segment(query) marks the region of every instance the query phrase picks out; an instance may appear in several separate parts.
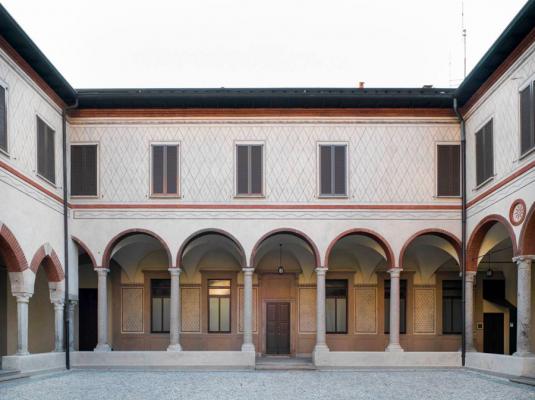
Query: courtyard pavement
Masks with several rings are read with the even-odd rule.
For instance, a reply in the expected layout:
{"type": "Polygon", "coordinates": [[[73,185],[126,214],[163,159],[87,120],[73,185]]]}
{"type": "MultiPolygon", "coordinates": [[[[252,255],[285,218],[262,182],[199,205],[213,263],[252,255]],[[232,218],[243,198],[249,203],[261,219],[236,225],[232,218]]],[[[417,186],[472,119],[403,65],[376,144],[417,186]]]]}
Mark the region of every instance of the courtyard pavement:
{"type": "Polygon", "coordinates": [[[431,400],[446,399],[465,400],[490,399],[503,399],[512,400],[535,399],[535,387],[512,383],[505,379],[468,370],[399,370],[317,371],[237,371],[215,372],[191,371],[150,371],[78,370],[38,376],[0,384],[0,400],[68,400],[165,399],[208,399],[212,400],[243,399],[251,400],[270,399],[280,400],[293,399],[371,399],[375,400],[386,399],[406,400],[421,399],[431,400]]]}

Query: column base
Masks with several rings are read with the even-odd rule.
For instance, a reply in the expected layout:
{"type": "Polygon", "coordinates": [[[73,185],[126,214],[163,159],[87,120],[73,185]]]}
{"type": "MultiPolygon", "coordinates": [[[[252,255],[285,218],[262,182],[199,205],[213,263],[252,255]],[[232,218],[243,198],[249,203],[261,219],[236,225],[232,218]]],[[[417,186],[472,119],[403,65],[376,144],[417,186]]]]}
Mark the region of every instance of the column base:
{"type": "Polygon", "coordinates": [[[399,345],[401,344],[393,343],[391,344],[389,344],[385,350],[385,352],[404,352],[404,349],[399,345]]]}
{"type": "MultiPolygon", "coordinates": [[[[467,352],[477,352],[477,349],[473,346],[467,346],[465,350],[467,352]]],[[[462,348],[459,350],[462,351],[462,348]]]]}
{"type": "Polygon", "coordinates": [[[111,351],[111,346],[110,348],[109,344],[98,344],[94,350],[94,352],[107,352],[111,351]]]}
{"type": "Polygon", "coordinates": [[[528,351],[518,351],[514,353],[513,354],[514,357],[524,358],[535,357],[535,354],[528,351]]]}
{"type": "Polygon", "coordinates": [[[26,356],[31,354],[27,351],[18,351],[16,354],[16,356],[26,356]]]}
{"type": "Polygon", "coordinates": [[[64,349],[55,349],[54,351],[55,353],[59,353],[64,352],[64,349]]]}
{"type": "Polygon", "coordinates": [[[327,345],[325,344],[316,344],[314,348],[313,353],[317,353],[328,352],[330,351],[327,345]]]}
{"type": "Polygon", "coordinates": [[[241,351],[244,352],[255,352],[255,348],[254,344],[250,343],[244,344],[246,343],[242,344],[241,351]]]}
{"type": "Polygon", "coordinates": [[[180,344],[178,342],[177,344],[173,344],[168,346],[167,351],[170,352],[178,352],[182,351],[182,348],[180,344]]]}

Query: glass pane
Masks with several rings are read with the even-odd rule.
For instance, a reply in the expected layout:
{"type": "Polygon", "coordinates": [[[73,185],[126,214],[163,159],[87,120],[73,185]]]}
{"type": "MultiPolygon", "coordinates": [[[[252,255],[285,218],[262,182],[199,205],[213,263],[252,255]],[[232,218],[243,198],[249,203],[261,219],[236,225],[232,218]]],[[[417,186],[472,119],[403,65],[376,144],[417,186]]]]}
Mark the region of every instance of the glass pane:
{"type": "Polygon", "coordinates": [[[7,151],[7,115],[6,106],[5,102],[6,98],[5,88],[0,85],[0,148],[7,151]]]}
{"type": "Polygon", "coordinates": [[[336,328],[337,332],[346,332],[346,299],[337,299],[337,305],[336,309],[337,317],[337,324],[336,328]]]}
{"type": "Polygon", "coordinates": [[[152,301],[152,331],[157,332],[161,332],[162,330],[162,299],[158,298],[153,298],[152,301]]]}
{"type": "Polygon", "coordinates": [[[336,299],[332,298],[327,298],[326,301],[326,331],[329,332],[335,332],[335,325],[336,303],[336,299]]]}
{"type": "Polygon", "coordinates": [[[153,146],[152,167],[152,175],[153,193],[159,194],[163,193],[164,189],[164,170],[163,166],[164,162],[164,146],[153,146]]]}
{"type": "Polygon", "coordinates": [[[256,145],[251,147],[251,194],[261,194],[262,192],[262,146],[256,145]]]}
{"type": "Polygon", "coordinates": [[[236,182],[237,194],[248,194],[249,192],[248,181],[249,183],[249,172],[248,174],[249,161],[248,146],[237,146],[236,175],[236,182]]]}
{"type": "Polygon", "coordinates": [[[167,188],[167,194],[177,194],[178,192],[177,186],[178,178],[178,146],[166,146],[166,169],[167,175],[166,173],[167,182],[166,180],[167,188]]]}
{"type": "Polygon", "coordinates": [[[443,332],[446,333],[451,333],[452,323],[451,303],[451,299],[449,298],[444,298],[443,301],[443,332]]]}
{"type": "Polygon", "coordinates": [[[209,295],[212,296],[226,296],[230,295],[230,289],[228,288],[210,288],[209,291],[209,295]]]}
{"type": "Polygon", "coordinates": [[[400,333],[406,333],[406,302],[404,298],[400,299],[400,333]]]}
{"type": "Polygon", "coordinates": [[[335,146],[334,174],[335,186],[335,194],[341,195],[346,194],[346,146],[335,146]]]}
{"type": "Polygon", "coordinates": [[[170,331],[170,299],[168,298],[164,298],[163,301],[163,311],[162,319],[163,317],[162,326],[162,330],[166,332],[170,331]]]}
{"type": "Polygon", "coordinates": [[[332,194],[331,164],[331,146],[320,146],[320,194],[332,194]]]}
{"type": "Polygon", "coordinates": [[[230,280],[209,280],[208,282],[208,286],[211,287],[230,287],[230,280]]]}
{"type": "Polygon", "coordinates": [[[459,299],[455,299],[453,300],[452,311],[452,329],[453,333],[462,333],[462,301],[459,297],[459,299]]]}
{"type": "Polygon", "coordinates": [[[221,298],[220,301],[220,314],[221,312],[220,321],[220,330],[226,332],[226,331],[230,331],[230,299],[228,298],[221,298]]]}
{"type": "Polygon", "coordinates": [[[384,333],[389,333],[390,329],[390,303],[389,298],[385,297],[387,296],[385,294],[384,311],[384,333]]]}
{"type": "Polygon", "coordinates": [[[217,298],[209,298],[209,331],[215,332],[219,331],[219,299],[217,298]]]}

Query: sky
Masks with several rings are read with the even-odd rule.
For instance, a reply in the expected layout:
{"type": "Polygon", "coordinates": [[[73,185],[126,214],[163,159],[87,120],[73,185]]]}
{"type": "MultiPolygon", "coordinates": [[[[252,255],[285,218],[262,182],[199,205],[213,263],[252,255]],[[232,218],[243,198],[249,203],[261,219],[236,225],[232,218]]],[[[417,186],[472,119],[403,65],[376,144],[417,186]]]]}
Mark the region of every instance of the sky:
{"type": "MultiPolygon", "coordinates": [[[[463,77],[463,46],[461,16],[462,0],[231,0],[2,0],[4,6],[74,88],[255,87],[357,87],[361,81],[368,87],[419,87],[429,84],[439,87],[457,87],[463,77]]],[[[471,70],[526,2],[526,0],[464,0],[464,18],[467,31],[467,70],[471,70]]]]}

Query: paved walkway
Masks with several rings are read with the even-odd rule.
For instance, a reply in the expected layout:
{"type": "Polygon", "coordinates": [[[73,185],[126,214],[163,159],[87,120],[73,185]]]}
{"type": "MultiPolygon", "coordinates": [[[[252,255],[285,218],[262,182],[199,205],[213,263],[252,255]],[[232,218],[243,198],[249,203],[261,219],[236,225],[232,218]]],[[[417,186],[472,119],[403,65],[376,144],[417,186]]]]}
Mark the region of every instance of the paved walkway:
{"type": "Polygon", "coordinates": [[[362,399],[379,400],[383,399],[426,400],[451,399],[459,400],[498,399],[518,400],[535,399],[535,387],[511,383],[507,380],[466,370],[384,370],[350,371],[275,371],[219,372],[133,371],[80,370],[43,376],[35,376],[29,379],[0,384],[0,399],[4,400],[58,400],[67,399],[71,400],[166,399],[211,399],[224,400],[228,399],[249,400],[272,399],[276,400],[295,399],[362,399]]]}

